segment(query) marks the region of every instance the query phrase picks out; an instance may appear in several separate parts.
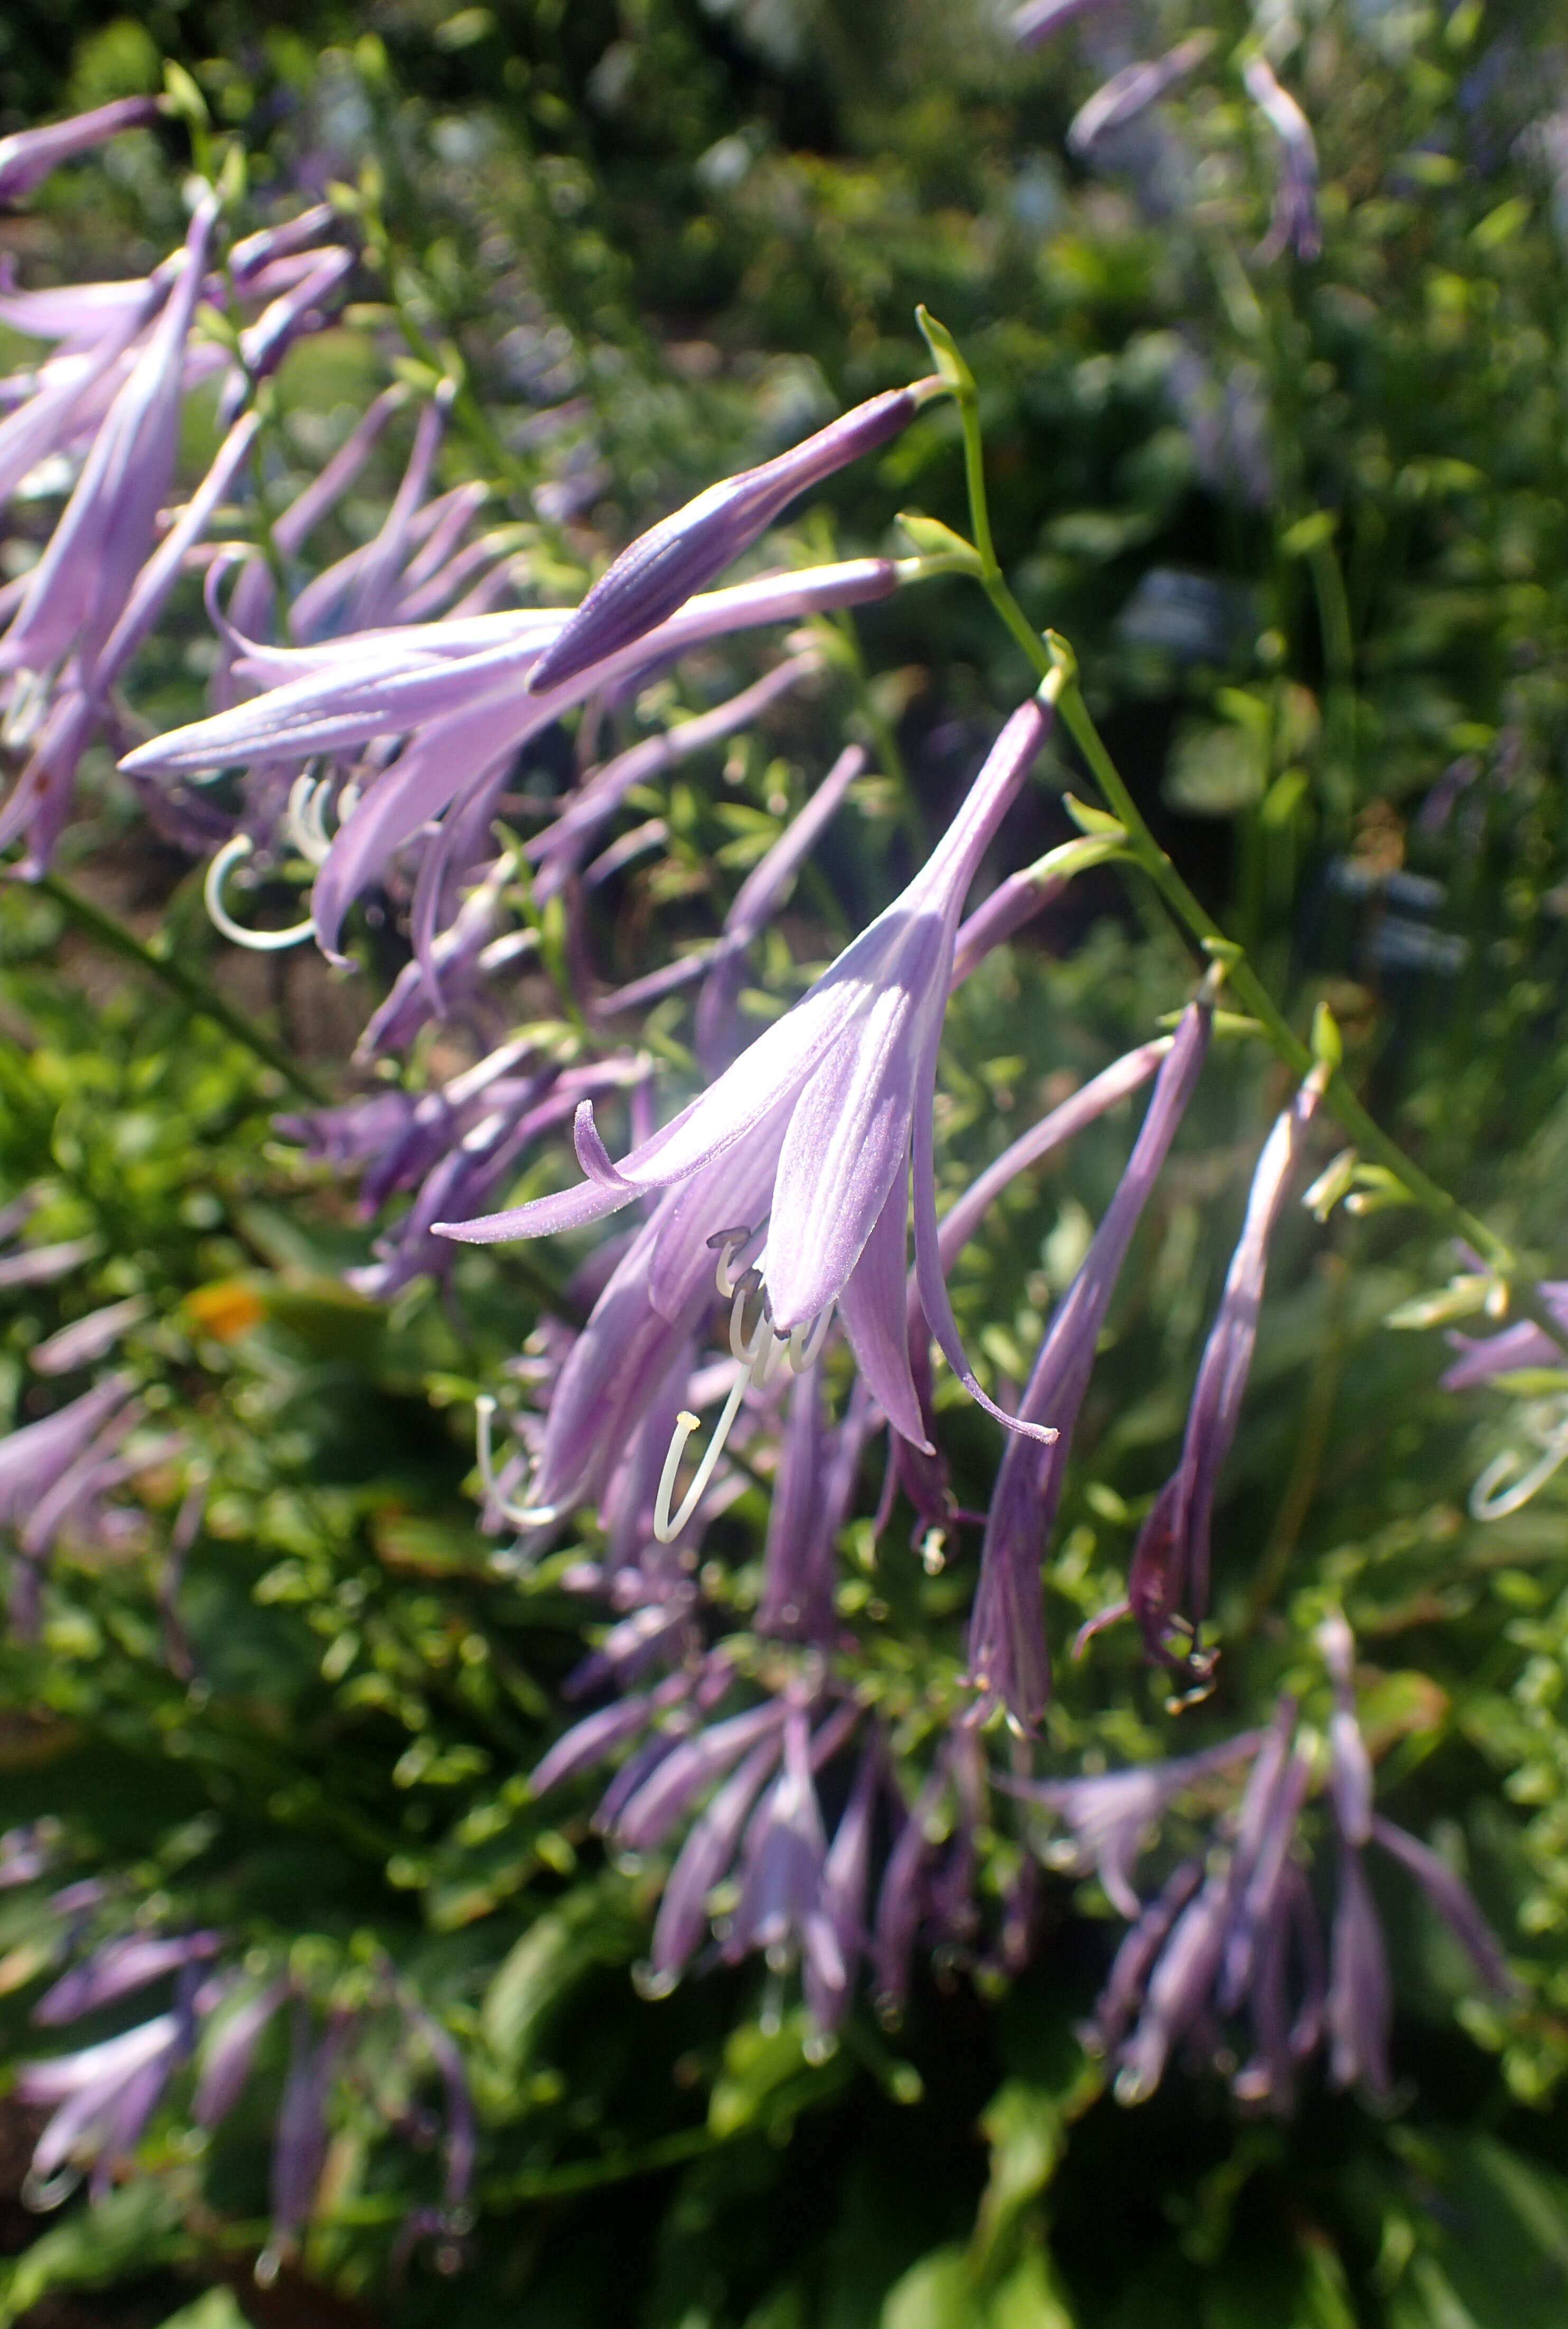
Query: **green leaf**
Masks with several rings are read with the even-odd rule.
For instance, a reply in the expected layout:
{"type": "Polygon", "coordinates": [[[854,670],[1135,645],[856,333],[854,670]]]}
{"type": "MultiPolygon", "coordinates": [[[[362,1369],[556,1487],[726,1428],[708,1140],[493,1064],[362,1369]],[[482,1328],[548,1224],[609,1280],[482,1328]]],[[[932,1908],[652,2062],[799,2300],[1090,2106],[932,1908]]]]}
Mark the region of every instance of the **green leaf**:
{"type": "Polygon", "coordinates": [[[515,2075],[526,2064],[547,2015],[593,1966],[623,1963],[634,1950],[642,1930],[622,1883],[608,1877],[598,1885],[577,1888],[557,1906],[539,1917],[511,1949],[492,1981],[481,2009],[482,2033],[498,2061],[515,2075]]]}
{"type": "Polygon", "coordinates": [[[43,2234],[17,2260],[0,2283],[0,2329],[8,2329],[50,2294],[59,2289],[99,2287],[168,2259],[184,2242],[179,2231],[179,2197],[167,2182],[139,2176],[43,2234]]]}

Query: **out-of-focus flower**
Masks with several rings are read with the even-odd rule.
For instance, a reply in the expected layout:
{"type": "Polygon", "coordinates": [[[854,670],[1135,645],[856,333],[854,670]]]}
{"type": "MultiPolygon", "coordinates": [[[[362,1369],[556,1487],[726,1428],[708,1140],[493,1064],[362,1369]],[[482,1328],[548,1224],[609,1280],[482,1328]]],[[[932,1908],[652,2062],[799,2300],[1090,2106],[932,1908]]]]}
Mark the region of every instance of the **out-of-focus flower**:
{"type": "Polygon", "coordinates": [[[1104,6],[1106,0],[1028,0],[1015,10],[1008,20],[1008,29],[1015,42],[1024,48],[1037,47],[1058,32],[1104,6]]]}
{"type": "Polygon", "coordinates": [[[24,200],[59,164],[80,156],[128,129],[148,126],[160,116],[160,101],[151,97],[130,97],[115,100],[59,122],[0,138],[0,203],[24,200]]]}
{"type": "Polygon", "coordinates": [[[1119,71],[1082,106],[1068,128],[1067,142],[1073,152],[1087,158],[1107,136],[1128,126],[1203,62],[1214,46],[1214,35],[1206,30],[1193,33],[1157,60],[1138,61],[1119,71]]]}
{"type": "Polygon", "coordinates": [[[1302,261],[1315,260],[1321,253],[1321,229],[1318,205],[1318,158],[1311,127],[1297,101],[1282,88],[1262,54],[1253,54],[1242,67],[1242,80],[1248,93],[1280,141],[1280,156],[1270,231],[1258,253],[1261,259],[1270,261],[1290,248],[1302,261]]]}
{"type": "Polygon", "coordinates": [[[1118,2099],[1137,2103],[1154,2092],[1177,2049],[1223,2069],[1239,2099],[1284,2115],[1293,2107],[1298,2073],[1327,2040],[1331,2081],[1386,2094],[1393,1999],[1384,1937],[1365,1868],[1365,1849],[1375,1843],[1415,1878],[1428,1901],[1464,1945],[1483,1983],[1501,1994],[1514,1986],[1499,1946],[1466,1885],[1430,1848],[1372,1810],[1372,1768],[1354,1707],[1350,1630],[1337,1611],[1326,1619],[1318,1637],[1334,1690],[1327,1789],[1339,1883],[1327,1953],[1305,1868],[1310,1855],[1309,1802],[1324,1778],[1321,1732],[1299,1723],[1294,1701],[1281,1698],[1268,1730],[1245,1734],[1193,1757],[1082,1780],[1016,1786],[1016,1791],[1056,1811],[1072,1829],[1072,1864],[1093,1858],[1108,1893],[1129,1925],[1084,2037],[1115,2063],[1118,2099]],[[1134,1883],[1136,1862],[1183,1794],[1237,1765],[1248,1772],[1239,1805],[1218,1821],[1205,1853],[1182,1861],[1148,1900],[1134,1883]],[[1251,2023],[1252,2051],[1239,2059],[1227,2028],[1242,2013],[1251,2023]]]}

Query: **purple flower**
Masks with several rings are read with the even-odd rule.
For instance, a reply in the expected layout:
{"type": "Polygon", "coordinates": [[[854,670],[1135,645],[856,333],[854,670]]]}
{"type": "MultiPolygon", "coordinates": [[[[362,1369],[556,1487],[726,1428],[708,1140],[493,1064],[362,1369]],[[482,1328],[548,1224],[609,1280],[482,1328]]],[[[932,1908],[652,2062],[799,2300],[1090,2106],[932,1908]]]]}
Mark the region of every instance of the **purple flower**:
{"type": "Polygon", "coordinates": [[[614,1164],[586,1107],[578,1112],[575,1146],[588,1179],[584,1186],[448,1232],[475,1241],[555,1233],[610,1214],[649,1191],[682,1192],[687,1202],[660,1216],[669,1251],[647,1251],[645,1265],[687,1287],[689,1264],[711,1240],[717,1250],[720,1292],[735,1302],[732,1346],[759,1365],[787,1342],[803,1363],[837,1305],[863,1374],[896,1429],[928,1445],[910,1372],[904,1316],[904,1272],[912,1152],[917,1267],[921,1297],[940,1343],[966,1385],[994,1413],[963,1357],[940,1267],[930,1121],[937,1056],[959,917],[978,863],[1047,733],[1049,707],[1038,697],[1015,713],[945,837],[921,872],[797,1004],[669,1125],[614,1164]],[[756,1298],[758,1320],[749,1334],[739,1325],[748,1297],[756,1298]]]}
{"type": "Polygon", "coordinates": [[[1025,48],[1037,47],[1059,31],[1104,5],[1106,0],[1025,0],[1025,5],[1016,8],[1008,22],[1008,29],[1016,43],[1025,48]]]}
{"type": "Polygon", "coordinates": [[[1280,84],[1263,55],[1254,53],[1242,68],[1245,90],[1280,142],[1280,162],[1270,231],[1257,255],[1271,261],[1289,247],[1302,261],[1315,260],[1321,253],[1321,231],[1318,207],[1318,159],[1311,127],[1298,103],[1280,84]]]}
{"type": "Polygon", "coordinates": [[[1157,1763],[1058,1781],[1003,1781],[1012,1794],[1058,1814],[1072,1836],[1065,1864],[1082,1875],[1091,1867],[1112,1906],[1130,1922],[1141,1914],[1142,1905],[1132,1879],[1137,1861],[1154,1836],[1160,1820],[1177,1798],[1194,1790],[1205,1777],[1255,1757],[1264,1734],[1252,1730],[1200,1752],[1157,1763]]]}
{"type": "Polygon", "coordinates": [[[557,687],[654,630],[761,535],[792,500],[855,458],[881,446],[905,426],[925,401],[943,391],[940,381],[932,378],[869,400],[782,456],[713,486],[635,541],[614,561],[534,668],[527,685],[534,693],[557,687]]]}
{"type": "Polygon", "coordinates": [[[340,2060],[356,2017],[343,2009],[331,2013],[320,2038],[313,2042],[306,2007],[296,2009],[289,2064],[275,2127],[270,2181],[271,2228],[267,2247],[256,2266],[257,2278],[265,2287],[276,2277],[282,2261],[294,2251],[314,2207],[327,2149],[326,2106],[340,2060]]]}
{"type": "Polygon", "coordinates": [[[68,1373],[91,1364],[103,1356],[146,1315],[148,1306],[145,1297],[133,1296],[99,1308],[64,1326],[32,1349],[29,1361],[35,1372],[51,1376],[68,1373]]]}
{"type": "Polygon", "coordinates": [[[33,2020],[44,2024],[61,2024],[75,2020],[172,1972],[212,1957],[222,1945],[222,1936],[214,1930],[173,1936],[131,1934],[109,1940],[54,1983],[33,2008],[33,2020]]]}
{"type": "Polygon", "coordinates": [[[146,126],[159,118],[160,101],[148,96],[120,99],[60,122],[0,138],[0,202],[16,202],[27,196],[58,165],[83,154],[128,129],[146,126]]]}
{"type": "Polygon", "coordinates": [[[1074,117],[1066,135],[1069,146],[1079,156],[1088,157],[1104,137],[1133,122],[1164,94],[1199,66],[1214,48],[1214,35],[1206,30],[1195,33],[1157,60],[1134,62],[1117,73],[1088,99],[1074,117]]]}
{"type": "Polygon", "coordinates": [[[869,1418],[864,1388],[857,1383],[844,1421],[833,1428],[825,1419],[819,1370],[812,1365],[796,1376],[779,1451],[764,1550],[762,1594],[756,1622],[760,1633],[829,1646],[834,1637],[835,1539],[849,1516],[869,1418]]]}
{"type": "Polygon", "coordinates": [[[1212,1012],[1206,998],[1188,1007],[1159,1070],[1138,1141],[1079,1273],[1051,1319],[1020,1407],[1026,1421],[1055,1420],[1058,1435],[1045,1449],[1021,1437],[1008,1441],[988,1512],[969,1636],[969,1670],[982,1708],[1003,1704],[1015,1723],[1032,1730],[1044,1709],[1050,1676],[1042,1602],[1040,1561],[1060,1497],[1072,1434],[1089,1381],[1104,1317],[1131,1238],[1165,1160],[1206,1054],[1212,1012]]]}
{"type": "Polygon", "coordinates": [[[287,1978],[276,1977],[214,2015],[205,2038],[191,2113],[199,2127],[214,2128],[235,2107],[247,2082],[260,2040],[288,1994],[287,1978]]]}
{"type": "Polygon", "coordinates": [[[100,2196],[116,2168],[135,2146],[175,2067],[189,2053],[192,2032],[190,2013],[176,2008],[133,2029],[72,2054],[20,2066],[13,2090],[22,2103],[54,2108],[35,2145],[23,2192],[28,2206],[43,2211],[60,2204],[75,2189],[84,2167],[92,2167],[92,2196],[100,2196]]]}
{"type": "Polygon", "coordinates": [[[1320,1097],[1323,1077],[1316,1070],[1273,1126],[1255,1168],[1242,1232],[1230,1264],[1218,1311],[1199,1365],[1177,1468],[1162,1488],[1139,1532],[1130,1564],[1128,1597],[1120,1608],[1137,1617],[1150,1659],[1186,1667],[1195,1656],[1198,1628],[1207,1609],[1213,1511],[1218,1477],[1235,1436],[1254,1349],[1270,1243],[1320,1097]],[[1179,1627],[1180,1646],[1170,1646],[1172,1627],[1179,1627]]]}
{"type": "Polygon", "coordinates": [[[218,214],[215,201],[204,197],[193,215],[180,269],[145,348],[110,408],[51,542],[31,573],[17,612],[0,646],[0,669],[37,674],[48,672],[69,652],[84,670],[90,667],[129,598],[133,579],[152,548],[156,520],[174,472],[184,344],[201,293],[208,248],[218,214]]]}
{"type": "Polygon", "coordinates": [[[880,1777],[878,1749],[869,1745],[862,1753],[852,1787],[824,1862],[817,1916],[804,1964],[804,1992],[808,2010],[817,2031],[827,2033],[836,2029],[849,2008],[856,1969],[867,1940],[865,1920],[873,1836],[880,1777]]]}
{"type": "Polygon", "coordinates": [[[317,941],[332,954],[348,904],[430,821],[490,799],[519,747],[595,692],[734,631],[888,596],[903,578],[892,560],[864,560],[749,582],[692,601],[652,633],[551,690],[531,694],[526,684],[533,665],[566,620],[562,614],[510,613],[366,634],[319,647],[248,649],[234,666],[241,680],[273,682],[266,693],[137,748],[121,765],[128,775],[166,777],[240,764],[302,761],[317,753],[341,754],[388,739],[407,739],[399,756],[359,764],[357,796],[322,858],[311,896],[317,941]]]}
{"type": "Polygon", "coordinates": [[[1328,1778],[1338,1884],[1327,1956],[1308,1879],[1304,1814],[1322,1775],[1321,1734],[1298,1724],[1294,1701],[1281,1698],[1268,1731],[1245,1735],[1193,1758],[1097,1779],[1020,1786],[1016,1791],[1066,1811],[1128,1924],[1085,2041],[1117,2062],[1117,2098],[1133,2103],[1154,2092],[1177,2044],[1224,2069],[1239,2100],[1284,2113],[1292,2108],[1298,2071],[1327,2038],[1331,2081],[1386,2095],[1393,2002],[1385,1947],[1365,1868],[1367,1845],[1376,1843],[1404,1867],[1466,1947],[1483,1982],[1503,1994],[1513,1986],[1500,1947],[1467,1887],[1429,1847],[1371,1810],[1371,1767],[1350,1695],[1354,1645],[1342,1616],[1332,1614],[1318,1635],[1335,1694],[1328,1778]],[[1146,1907],[1131,1883],[1132,1854],[1189,1778],[1250,1758],[1247,1783],[1235,1814],[1221,1820],[1206,1859],[1185,1859],[1146,1907]],[[1238,2069],[1225,2025],[1244,2011],[1251,2025],[1252,2051],[1238,2069]]]}

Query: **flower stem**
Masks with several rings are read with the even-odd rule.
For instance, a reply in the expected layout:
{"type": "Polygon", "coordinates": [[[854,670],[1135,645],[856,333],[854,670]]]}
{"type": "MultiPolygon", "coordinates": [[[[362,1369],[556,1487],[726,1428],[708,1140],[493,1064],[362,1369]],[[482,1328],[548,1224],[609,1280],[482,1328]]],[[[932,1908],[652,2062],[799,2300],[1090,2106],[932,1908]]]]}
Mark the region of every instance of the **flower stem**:
{"type": "Polygon", "coordinates": [[[260,1025],[233,1005],[174,953],[143,942],[111,916],[52,873],[45,873],[33,886],[52,900],[74,924],[109,950],[130,962],[224,1031],[304,1098],[320,1105],[326,1096],[313,1076],[260,1025]]]}
{"type": "MultiPolygon", "coordinates": [[[[921,317],[946,380],[959,411],[978,580],[999,617],[1042,678],[1059,677],[1059,714],[1127,837],[1122,854],[1145,872],[1172,917],[1211,958],[1225,962],[1227,986],[1239,1006],[1255,1019],[1278,1057],[1299,1076],[1318,1064],[1313,1050],[1295,1032],[1249,962],[1196,898],[1155,838],[1099,734],[1082,695],[1072,650],[1056,634],[1036,634],[1007,584],[996,555],[987,506],[978,397],[973,377],[947,335],[934,340],[930,318],[921,317]]],[[[1378,1125],[1336,1067],[1325,1088],[1325,1100],[1364,1155],[1385,1168],[1410,1199],[1452,1236],[1469,1243],[1505,1279],[1519,1276],[1519,1262],[1508,1244],[1422,1171],[1378,1125]]],[[[1520,1309],[1532,1308],[1532,1291],[1520,1287],[1520,1309]]]]}

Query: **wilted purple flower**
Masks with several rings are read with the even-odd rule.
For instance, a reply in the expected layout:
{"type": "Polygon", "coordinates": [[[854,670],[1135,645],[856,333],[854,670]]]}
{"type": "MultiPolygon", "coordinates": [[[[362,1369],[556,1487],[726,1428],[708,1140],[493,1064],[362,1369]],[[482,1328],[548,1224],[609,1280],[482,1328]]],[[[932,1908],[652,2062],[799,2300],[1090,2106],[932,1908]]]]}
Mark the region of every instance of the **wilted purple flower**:
{"type": "Polygon", "coordinates": [[[1245,90],[1280,142],[1281,154],[1270,231],[1257,255],[1270,262],[1289,248],[1303,261],[1315,260],[1321,253],[1321,230],[1318,207],[1318,160],[1311,127],[1296,100],[1280,86],[1265,57],[1256,52],[1242,67],[1245,90]]]}
{"type": "Polygon", "coordinates": [[[584,1107],[574,1134],[585,1185],[448,1232],[473,1241],[553,1233],[609,1215],[651,1190],[679,1192],[686,1202],[654,1216],[666,1231],[664,1253],[647,1249],[641,1262],[699,1297],[686,1273],[707,1244],[717,1252],[720,1293],[735,1303],[731,1338],[737,1357],[760,1364],[793,1339],[798,1363],[812,1356],[836,1304],[867,1384],[897,1429],[927,1444],[909,1368],[903,1285],[912,1151],[918,1282],[933,1331],[967,1388],[995,1413],[963,1357],[940,1267],[930,1119],[938,1050],[959,915],[979,859],[1048,731],[1049,704],[1038,696],[1014,714],[945,837],[921,872],[781,1020],[767,1030],[706,1092],[616,1165],[584,1107]],[[747,1336],[737,1329],[749,1296],[757,1297],[758,1323],[747,1336]]]}
{"type": "Polygon", "coordinates": [[[1106,136],[1129,125],[1204,61],[1214,47],[1215,35],[1206,30],[1195,33],[1157,60],[1134,62],[1118,72],[1086,101],[1074,117],[1066,135],[1070,148],[1081,156],[1088,156],[1106,136]]]}
{"type": "Polygon", "coordinates": [[[982,1709],[999,1703],[1025,1731],[1038,1722],[1049,1688],[1049,1656],[1044,1636],[1040,1573],[1042,1549],[1054,1519],[1073,1429],[1090,1379],[1106,1311],[1135,1229],[1168,1152],[1206,1054],[1213,1008],[1206,995],[1185,1012],[1170,1050],[1162,1062],[1138,1141],[1079,1273],[1052,1317],[1020,1406],[1026,1421],[1054,1420],[1058,1435],[1045,1449],[1021,1437],[1008,1441],[988,1512],[969,1634],[969,1671],[982,1709]]]}
{"type": "Polygon", "coordinates": [[[149,125],[160,117],[160,101],[151,97],[130,97],[116,100],[56,123],[0,138],[0,203],[22,201],[61,163],[77,157],[128,129],[149,125]]]}
{"type": "Polygon", "coordinates": [[[643,534],[614,561],[534,668],[527,685],[535,693],[559,686],[655,629],[762,534],[791,501],[863,454],[877,448],[906,425],[923,403],[944,390],[935,377],[870,400],[775,459],[723,480],[643,534]]]}
{"type": "Polygon", "coordinates": [[[1315,1070],[1272,1127],[1255,1168],[1242,1232],[1229,1267],[1220,1305],[1198,1368],[1177,1469],[1165,1485],[1139,1531],[1131,1560],[1127,1600],[1094,1625],[1128,1610],[1136,1617],[1150,1658],[1188,1667],[1208,1601],[1213,1511],[1218,1477],[1235,1436],[1254,1349],[1270,1244],[1320,1098],[1324,1073],[1315,1070]],[[1172,1627],[1180,1628],[1181,1647],[1172,1648],[1172,1627]]]}

